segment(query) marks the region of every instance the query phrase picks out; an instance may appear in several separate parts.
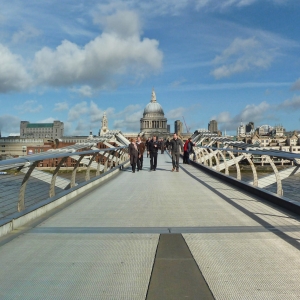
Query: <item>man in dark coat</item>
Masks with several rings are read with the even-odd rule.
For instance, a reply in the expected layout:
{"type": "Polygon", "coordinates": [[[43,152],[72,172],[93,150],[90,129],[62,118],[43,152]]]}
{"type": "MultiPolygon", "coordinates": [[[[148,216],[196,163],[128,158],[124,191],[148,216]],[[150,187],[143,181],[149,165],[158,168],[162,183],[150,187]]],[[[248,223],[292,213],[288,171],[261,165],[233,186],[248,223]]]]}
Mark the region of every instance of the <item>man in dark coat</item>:
{"type": "Polygon", "coordinates": [[[149,155],[149,144],[151,140],[150,136],[147,141],[146,140],[145,144],[147,151],[147,159],[149,155]]]}
{"type": "Polygon", "coordinates": [[[181,139],[179,139],[176,133],[174,133],[173,138],[170,142],[170,143],[169,147],[171,152],[172,158],[172,163],[173,165],[172,172],[174,172],[176,168],[176,172],[179,172],[179,159],[180,155],[183,151],[183,143],[181,139]]]}
{"type": "Polygon", "coordinates": [[[142,170],[143,164],[143,156],[145,149],[145,144],[142,142],[140,137],[138,135],[137,141],[138,153],[137,170],[137,171],[142,170]]]}
{"type": "Polygon", "coordinates": [[[156,139],[156,136],[153,136],[153,139],[150,141],[149,146],[149,151],[148,151],[150,155],[150,171],[156,171],[157,163],[158,144],[158,143],[156,139]]]}
{"type": "Polygon", "coordinates": [[[135,170],[138,158],[138,148],[135,139],[131,139],[131,143],[129,145],[129,149],[130,163],[132,167],[132,173],[135,173],[135,170]]]}

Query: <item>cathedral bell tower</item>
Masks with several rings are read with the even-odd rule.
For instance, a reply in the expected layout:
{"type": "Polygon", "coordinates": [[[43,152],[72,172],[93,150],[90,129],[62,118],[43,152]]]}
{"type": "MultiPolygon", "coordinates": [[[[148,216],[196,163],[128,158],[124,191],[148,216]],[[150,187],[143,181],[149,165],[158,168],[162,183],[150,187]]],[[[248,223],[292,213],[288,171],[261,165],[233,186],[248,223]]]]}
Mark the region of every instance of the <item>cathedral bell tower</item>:
{"type": "Polygon", "coordinates": [[[109,131],[108,126],[108,122],[107,117],[105,112],[104,112],[102,120],[102,126],[100,132],[100,134],[98,135],[102,136],[104,135],[109,131]]]}

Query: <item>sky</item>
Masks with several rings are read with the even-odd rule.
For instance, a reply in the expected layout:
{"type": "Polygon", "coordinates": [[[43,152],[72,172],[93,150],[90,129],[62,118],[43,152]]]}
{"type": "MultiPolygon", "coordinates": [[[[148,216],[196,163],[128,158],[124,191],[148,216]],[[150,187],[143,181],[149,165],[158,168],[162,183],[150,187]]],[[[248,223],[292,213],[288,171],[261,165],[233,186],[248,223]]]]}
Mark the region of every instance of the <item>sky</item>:
{"type": "Polygon", "coordinates": [[[185,131],[193,132],[200,128],[206,128],[209,121],[213,119],[217,120],[219,129],[228,134],[235,134],[238,126],[252,121],[257,126],[266,125],[283,125],[287,131],[300,130],[300,0],[294,0],[138,0],[42,0],[0,0],[0,128],[2,135],[19,134],[20,120],[35,123],[59,120],[65,123],[65,135],[79,135],[98,134],[104,111],[107,115],[109,129],[118,129],[124,132],[139,132],[140,122],[145,107],[151,99],[152,87],[173,131],[175,120],[186,121],[185,131]]]}

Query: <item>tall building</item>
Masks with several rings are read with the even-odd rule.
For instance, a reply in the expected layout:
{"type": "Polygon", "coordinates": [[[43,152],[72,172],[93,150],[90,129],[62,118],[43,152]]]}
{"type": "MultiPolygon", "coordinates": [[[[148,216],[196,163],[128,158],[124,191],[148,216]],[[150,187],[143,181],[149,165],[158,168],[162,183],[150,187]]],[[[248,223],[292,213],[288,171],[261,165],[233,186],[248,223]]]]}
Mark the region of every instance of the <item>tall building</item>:
{"type": "Polygon", "coordinates": [[[176,120],[174,124],[174,130],[175,128],[174,132],[178,134],[184,133],[183,132],[183,124],[180,120],[176,120]]]}
{"type": "Polygon", "coordinates": [[[246,128],[244,124],[242,122],[239,127],[237,129],[237,136],[244,136],[246,133],[246,128]]]}
{"type": "Polygon", "coordinates": [[[101,129],[99,133],[99,136],[103,136],[104,135],[109,131],[108,128],[108,120],[105,112],[104,112],[102,120],[102,125],[101,129]]]}
{"type": "Polygon", "coordinates": [[[218,133],[218,125],[216,120],[211,120],[208,124],[208,130],[212,133],[218,133]]]}
{"type": "Polygon", "coordinates": [[[42,138],[57,139],[61,138],[64,134],[64,123],[57,120],[56,120],[52,123],[31,123],[27,121],[21,121],[20,124],[20,138],[30,138],[37,139],[42,138]]]}
{"type": "Polygon", "coordinates": [[[254,122],[249,122],[246,126],[246,133],[250,133],[254,132],[255,128],[254,127],[254,122]]]}
{"type": "Polygon", "coordinates": [[[285,130],[285,128],[281,125],[275,125],[275,126],[272,131],[272,134],[276,136],[284,136],[285,130]]]}
{"type": "Polygon", "coordinates": [[[151,101],[146,106],[144,110],[143,116],[140,120],[140,130],[141,134],[145,137],[147,137],[155,135],[159,137],[164,137],[168,136],[167,125],[167,120],[164,116],[164,112],[162,106],[157,102],[156,95],[154,89],[152,89],[151,101]]]}

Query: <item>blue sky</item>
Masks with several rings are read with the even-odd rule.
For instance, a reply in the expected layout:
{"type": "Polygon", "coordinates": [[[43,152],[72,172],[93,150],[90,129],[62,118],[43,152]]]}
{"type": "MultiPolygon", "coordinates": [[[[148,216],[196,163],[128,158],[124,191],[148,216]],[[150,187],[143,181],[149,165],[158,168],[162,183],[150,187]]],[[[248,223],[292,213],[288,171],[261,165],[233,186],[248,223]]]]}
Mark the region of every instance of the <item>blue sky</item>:
{"type": "Polygon", "coordinates": [[[26,120],[33,122],[51,122],[55,119],[65,122],[65,135],[87,135],[91,129],[94,134],[98,133],[104,110],[108,115],[109,129],[120,129],[124,132],[138,132],[143,110],[151,98],[151,89],[155,88],[157,100],[162,106],[172,130],[175,120],[184,118],[191,131],[201,128],[207,128],[207,123],[212,119],[217,119],[220,129],[234,134],[240,122],[247,123],[252,120],[256,126],[267,124],[272,125],[281,124],[288,130],[300,130],[300,0],[156,0],[152,1],[130,0],[101,1],[91,0],[50,0],[12,0],[0,2],[0,129],[3,136],[19,132],[19,121],[26,120]]]}

